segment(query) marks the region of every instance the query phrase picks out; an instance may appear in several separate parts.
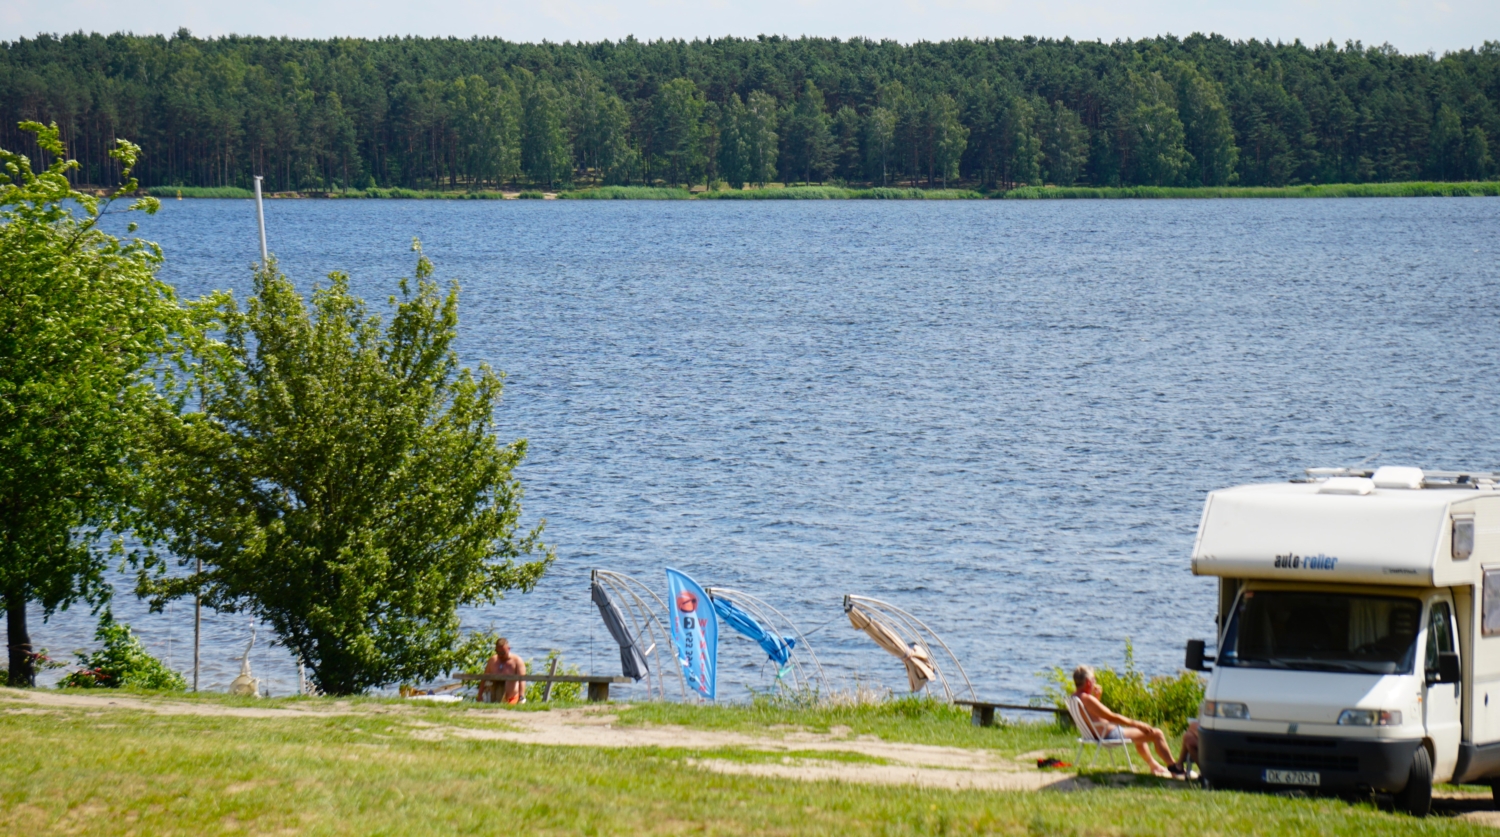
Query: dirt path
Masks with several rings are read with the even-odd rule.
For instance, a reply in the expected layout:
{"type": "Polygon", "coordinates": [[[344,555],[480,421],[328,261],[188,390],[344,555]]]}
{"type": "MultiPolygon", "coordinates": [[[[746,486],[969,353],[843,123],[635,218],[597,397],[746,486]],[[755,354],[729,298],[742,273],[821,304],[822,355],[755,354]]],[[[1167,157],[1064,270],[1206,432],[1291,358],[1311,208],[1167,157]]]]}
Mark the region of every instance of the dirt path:
{"type": "MultiPolygon", "coordinates": [[[[470,711],[464,720],[494,721],[497,725],[480,727],[437,724],[415,719],[410,722],[411,735],[420,740],[494,740],[545,746],[650,747],[697,750],[739,749],[786,755],[763,763],[711,757],[690,759],[692,765],[714,772],[809,780],[832,780],[876,784],[899,784],[958,789],[1019,790],[1074,790],[1081,785],[1070,774],[1038,771],[1034,766],[1035,753],[1011,759],[983,750],[888,742],[873,736],[852,736],[847,729],[836,727],[827,734],[792,731],[770,736],[660,725],[618,726],[611,706],[537,711],[470,711]],[[853,762],[839,760],[839,754],[857,754],[873,761],[853,762]]],[[[99,713],[122,710],[164,714],[265,719],[351,715],[386,715],[398,717],[415,709],[404,705],[336,703],[264,708],[51,691],[0,689],[0,712],[78,710],[99,713]]]]}

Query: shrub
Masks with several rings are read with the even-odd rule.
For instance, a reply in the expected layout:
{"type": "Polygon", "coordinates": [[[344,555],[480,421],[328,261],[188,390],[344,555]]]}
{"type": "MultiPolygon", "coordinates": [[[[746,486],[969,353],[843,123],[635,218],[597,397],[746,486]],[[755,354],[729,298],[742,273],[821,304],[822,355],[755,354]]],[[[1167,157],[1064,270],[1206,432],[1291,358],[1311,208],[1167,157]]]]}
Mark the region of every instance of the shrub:
{"type": "Polygon", "coordinates": [[[539,200],[545,199],[544,193],[536,191],[523,191],[518,194],[518,199],[528,200],[526,199],[539,200]]]}
{"type": "MultiPolygon", "coordinates": [[[[1173,676],[1160,676],[1149,678],[1135,668],[1132,643],[1127,639],[1125,647],[1125,667],[1122,673],[1107,667],[1098,667],[1095,673],[1102,692],[1101,701],[1113,711],[1167,730],[1171,735],[1180,735],[1186,728],[1189,719],[1195,717],[1204,693],[1205,684],[1197,673],[1184,670],[1173,676]]],[[[1058,708],[1065,708],[1065,698],[1075,690],[1071,670],[1055,667],[1041,674],[1045,681],[1044,693],[1058,708]]],[[[1071,726],[1069,715],[1061,714],[1058,721],[1065,726],[1071,726]]]]}
{"type": "Polygon", "coordinates": [[[688,190],[674,187],[614,186],[605,186],[576,191],[559,193],[557,198],[576,200],[584,199],[605,200],[684,200],[692,197],[688,190]]]}
{"type": "MultiPolygon", "coordinates": [[[[527,674],[546,674],[552,660],[556,659],[558,664],[553,674],[578,676],[583,673],[574,665],[564,665],[559,651],[551,650],[538,666],[527,661],[527,674]]],[[[583,684],[577,683],[562,682],[552,684],[551,699],[555,701],[579,701],[582,697],[583,684]]],[[[541,703],[545,683],[527,683],[525,698],[528,703],[541,703]]]]}
{"type": "Polygon", "coordinates": [[[106,611],[100,621],[94,638],[103,642],[103,648],[92,654],[78,653],[78,662],[82,668],[65,676],[58,686],[64,688],[117,688],[125,686],[158,690],[186,690],[187,684],[183,677],[149,654],[127,624],[114,622],[110,613],[106,611]]]}

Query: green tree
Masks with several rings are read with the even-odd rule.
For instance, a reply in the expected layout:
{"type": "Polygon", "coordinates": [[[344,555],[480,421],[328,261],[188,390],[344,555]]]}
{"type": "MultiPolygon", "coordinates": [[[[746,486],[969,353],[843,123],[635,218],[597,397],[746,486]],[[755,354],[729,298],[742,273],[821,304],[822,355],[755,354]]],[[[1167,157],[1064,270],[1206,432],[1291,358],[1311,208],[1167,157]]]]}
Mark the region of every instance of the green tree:
{"type": "Polygon", "coordinates": [[[1133,95],[1133,105],[1124,116],[1125,154],[1125,168],[1134,183],[1163,186],[1180,185],[1195,162],[1185,148],[1185,131],[1176,106],[1175,94],[1158,72],[1140,74],[1131,73],[1129,85],[1133,95]]]}
{"type": "Polygon", "coordinates": [[[654,150],[664,160],[667,181],[674,184],[691,182],[704,165],[702,122],[705,100],[695,84],[688,79],[679,78],[665,84],[654,99],[654,150]]]}
{"type": "Polygon", "coordinates": [[[481,77],[476,75],[454,80],[452,91],[454,117],[460,158],[458,164],[471,185],[492,184],[498,186],[504,181],[513,180],[520,172],[520,140],[521,102],[515,83],[503,75],[500,84],[492,86],[481,77]]]}
{"type": "Polygon", "coordinates": [[[636,155],[629,143],[630,118],[623,101],[616,95],[602,86],[594,76],[580,74],[569,90],[572,107],[569,120],[576,165],[578,169],[610,184],[628,183],[636,162],[636,155]]]}
{"type": "MultiPolygon", "coordinates": [[[[927,177],[930,185],[935,175],[945,187],[949,181],[959,178],[961,160],[967,145],[969,129],[963,125],[959,117],[959,108],[952,96],[941,94],[929,100],[924,116],[924,145],[927,152],[927,177]]],[[[1035,168],[1035,153],[1033,148],[1029,158],[1031,166],[1035,168]]],[[[1024,130],[1025,136],[1030,137],[1029,124],[1024,130]]]]}
{"type": "MultiPolygon", "coordinates": [[[[162,259],[158,246],[135,239],[123,241],[97,228],[112,200],[131,194],[138,186],[131,177],[140,149],[121,139],[111,151],[126,181],[105,201],[72,189],[67,178],[78,164],[66,158],[57,127],[28,122],[21,126],[53,160],[43,172],[35,172],[26,156],[0,150],[0,591],[7,616],[9,685],[32,686],[36,675],[25,607],[35,601],[47,616],[82,599],[97,607],[108,600],[109,588],[102,577],[106,554],[99,535],[126,528],[140,462],[149,449],[142,435],[151,424],[175,414],[170,365],[193,328],[170,287],[155,276],[162,259]]],[[[153,214],[159,204],[146,197],[129,208],[153,214]]]]}
{"type": "Polygon", "coordinates": [[[1075,112],[1063,105],[1062,101],[1055,101],[1049,112],[1044,114],[1042,155],[1046,181],[1065,187],[1074,184],[1082,174],[1089,155],[1089,131],[1075,112]]]}
{"type": "Polygon", "coordinates": [[[749,149],[745,134],[748,126],[746,109],[738,94],[731,94],[729,100],[719,113],[719,127],[718,170],[727,183],[735,189],[741,189],[751,178],[751,165],[749,149]]]}
{"type": "Polygon", "coordinates": [[[864,122],[863,139],[863,154],[868,177],[882,186],[889,186],[892,171],[892,159],[896,149],[895,141],[896,117],[893,111],[884,107],[878,107],[873,109],[864,122]]]}
{"type": "Polygon", "coordinates": [[[1224,104],[1219,86],[1185,62],[1179,62],[1176,71],[1180,119],[1183,123],[1185,148],[1196,164],[1196,170],[1190,178],[1194,185],[1211,186],[1227,185],[1233,178],[1238,159],[1238,151],[1228,110],[1224,104]]]}
{"type": "Polygon", "coordinates": [[[763,185],[773,179],[776,173],[778,147],[776,99],[764,91],[752,91],[747,100],[740,127],[741,137],[747,162],[747,181],[763,185]]]}
{"type": "Polygon", "coordinates": [[[782,163],[787,173],[786,181],[799,180],[809,184],[814,173],[822,178],[833,165],[833,142],[830,119],[824,108],[824,95],[809,79],[804,84],[801,97],[787,109],[782,124],[782,163]]]}
{"type": "Polygon", "coordinates": [[[167,577],[165,559],[155,558],[141,567],[139,593],[152,597],[153,607],[200,590],[206,604],[224,612],[251,612],[274,628],[285,647],[308,665],[319,689],[347,695],[396,680],[434,677],[474,655],[483,638],[461,636],[457,607],[496,600],[507,590],[531,590],[553,558],[540,541],[541,523],[527,533],[519,528],[521,487],[513,472],[525,455],[525,440],[503,445],[494,437],[493,413],[501,393],[501,378],[487,367],[460,370],[452,346],[457,330],[457,285],[440,295],[429,261],[418,257],[415,290],[403,279],[388,328],[349,292],[347,276],[336,273],[312,295],[311,310],[273,263],[256,272],[254,295],[243,310],[227,294],[215,297],[213,311],[223,331],[223,349],[202,355],[197,383],[200,411],[165,429],[148,508],[154,538],[169,545],[181,566],[202,560],[202,575],[167,577]]]}
{"type": "Polygon", "coordinates": [[[1466,135],[1459,113],[1455,108],[1445,104],[1439,108],[1430,141],[1431,157],[1430,171],[1434,178],[1440,180],[1460,179],[1466,175],[1465,143],[1466,135]]]}
{"type": "Polygon", "coordinates": [[[521,133],[521,166],[527,177],[536,183],[553,187],[570,179],[572,154],[564,127],[562,109],[549,85],[538,81],[522,69],[523,107],[521,133]]]}
{"type": "Polygon", "coordinates": [[[1487,136],[1481,127],[1474,126],[1465,134],[1464,151],[1464,168],[1463,175],[1464,179],[1479,180],[1488,176],[1494,167],[1487,136]]]}
{"type": "Polygon", "coordinates": [[[861,134],[863,122],[855,108],[845,106],[840,108],[833,118],[833,145],[832,149],[833,161],[833,170],[838,177],[846,181],[859,180],[865,174],[861,149],[861,134]]]}

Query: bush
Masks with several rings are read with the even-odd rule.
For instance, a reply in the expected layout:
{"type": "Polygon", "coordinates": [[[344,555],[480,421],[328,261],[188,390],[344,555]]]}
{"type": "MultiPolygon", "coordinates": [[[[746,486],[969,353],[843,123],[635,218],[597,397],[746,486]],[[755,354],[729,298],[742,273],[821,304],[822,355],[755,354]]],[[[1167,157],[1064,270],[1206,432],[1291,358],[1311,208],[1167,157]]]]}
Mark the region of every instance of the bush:
{"type": "MultiPolygon", "coordinates": [[[[1189,719],[1195,717],[1204,694],[1205,684],[1197,673],[1184,670],[1173,676],[1159,676],[1148,679],[1135,668],[1132,643],[1127,639],[1125,647],[1125,667],[1122,673],[1107,667],[1096,668],[1096,679],[1100,686],[1104,705],[1117,713],[1163,728],[1173,735],[1179,735],[1186,729],[1189,719]]],[[[1065,698],[1075,690],[1071,669],[1056,667],[1040,674],[1045,680],[1044,693],[1058,708],[1065,709],[1065,698]]],[[[1071,726],[1070,716],[1061,714],[1058,722],[1065,726],[1071,726]]]]}
{"type": "Polygon", "coordinates": [[[114,622],[110,613],[106,611],[96,631],[95,638],[103,642],[103,648],[92,654],[78,653],[78,663],[82,668],[65,676],[59,684],[60,688],[117,688],[126,686],[154,690],[186,690],[187,684],[183,677],[149,654],[127,624],[114,622]]]}
{"type": "Polygon", "coordinates": [[[518,194],[518,199],[528,200],[540,200],[545,199],[544,193],[536,191],[523,191],[518,194]]]}
{"type": "MultiPolygon", "coordinates": [[[[534,665],[528,660],[526,670],[528,674],[546,674],[552,660],[556,659],[558,664],[554,674],[579,676],[583,673],[575,666],[563,664],[560,652],[554,650],[549,652],[539,665],[534,665]]],[[[582,699],[583,683],[562,682],[552,684],[551,699],[555,701],[578,701],[582,699]]],[[[527,683],[525,698],[528,703],[541,703],[545,683],[527,683]]]]}

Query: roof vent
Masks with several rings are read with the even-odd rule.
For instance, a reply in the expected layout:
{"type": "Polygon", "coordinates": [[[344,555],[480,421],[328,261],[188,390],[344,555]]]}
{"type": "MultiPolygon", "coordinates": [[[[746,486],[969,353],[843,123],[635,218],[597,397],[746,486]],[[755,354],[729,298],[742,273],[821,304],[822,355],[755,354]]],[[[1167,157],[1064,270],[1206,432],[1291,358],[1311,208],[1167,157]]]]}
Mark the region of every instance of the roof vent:
{"type": "Polygon", "coordinates": [[[1420,489],[1423,483],[1424,475],[1422,469],[1413,467],[1384,466],[1377,469],[1372,478],[1375,487],[1385,489],[1420,489]]]}
{"type": "Polygon", "coordinates": [[[1318,494],[1367,495],[1376,487],[1373,479],[1361,477],[1331,477],[1319,487],[1318,494]]]}

